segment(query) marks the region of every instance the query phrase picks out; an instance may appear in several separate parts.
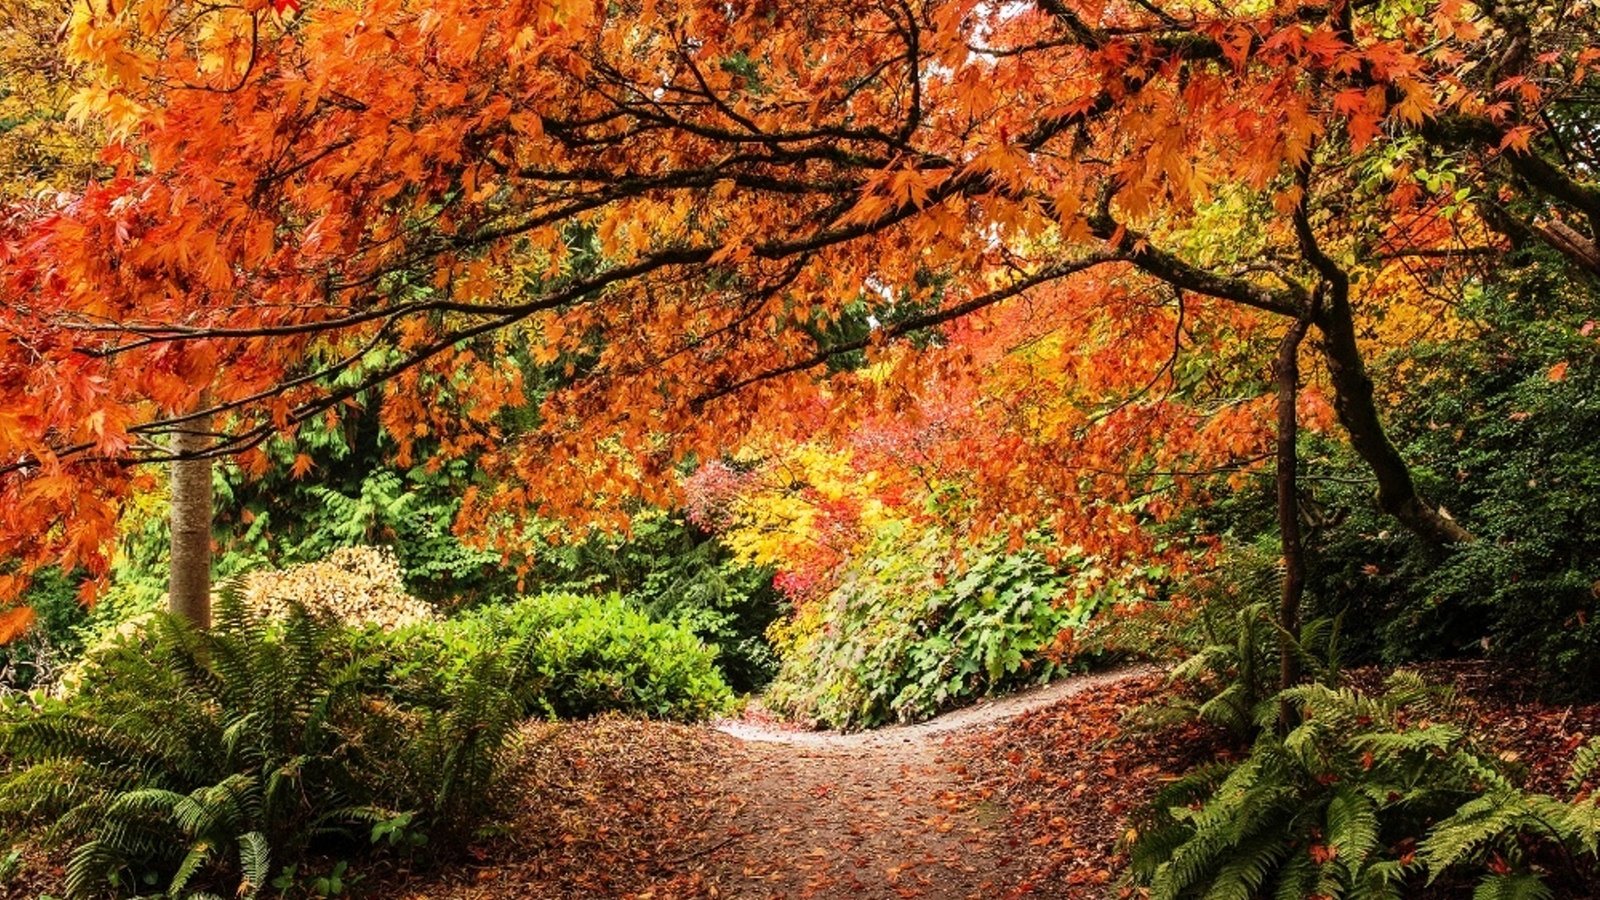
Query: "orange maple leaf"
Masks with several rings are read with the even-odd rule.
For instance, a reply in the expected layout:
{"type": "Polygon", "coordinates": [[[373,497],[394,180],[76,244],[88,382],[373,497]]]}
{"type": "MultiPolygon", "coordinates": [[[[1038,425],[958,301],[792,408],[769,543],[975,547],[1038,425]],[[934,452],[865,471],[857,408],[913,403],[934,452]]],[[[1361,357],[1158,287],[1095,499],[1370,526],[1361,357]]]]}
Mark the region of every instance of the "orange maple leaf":
{"type": "Polygon", "coordinates": [[[0,644],[8,643],[25,633],[35,620],[36,616],[33,609],[27,606],[19,606],[0,612],[0,644]]]}

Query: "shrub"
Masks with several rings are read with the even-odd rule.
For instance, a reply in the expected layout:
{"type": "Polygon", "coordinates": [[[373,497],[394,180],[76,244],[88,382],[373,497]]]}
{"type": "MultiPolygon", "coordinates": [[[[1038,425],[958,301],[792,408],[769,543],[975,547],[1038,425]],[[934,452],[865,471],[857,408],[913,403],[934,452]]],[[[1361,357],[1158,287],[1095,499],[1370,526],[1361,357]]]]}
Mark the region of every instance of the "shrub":
{"type": "MultiPolygon", "coordinates": [[[[1132,827],[1131,874],[1158,900],[1198,897],[1302,897],[1399,898],[1440,880],[1456,886],[1476,882],[1480,897],[1549,897],[1545,879],[1578,884],[1592,877],[1600,831],[1600,810],[1591,794],[1569,801],[1520,790],[1502,762],[1450,719],[1452,694],[1403,671],[1392,677],[1386,693],[1376,697],[1315,684],[1292,688],[1260,707],[1266,726],[1244,760],[1200,768],[1163,789],[1132,827]]],[[[1600,743],[1580,754],[1574,788],[1600,761],[1600,743]]]]}
{"type": "Polygon", "coordinates": [[[524,711],[570,719],[615,710],[674,720],[696,720],[725,711],[733,695],[715,667],[715,652],[682,625],[657,621],[616,595],[551,593],[530,596],[510,603],[480,607],[443,622],[413,626],[373,638],[386,644],[403,678],[437,672],[451,679],[484,647],[505,647],[512,666],[514,693],[524,711]]]}
{"type": "Polygon", "coordinates": [[[142,893],[154,887],[176,897],[198,891],[254,897],[273,874],[314,854],[358,852],[379,840],[415,850],[426,834],[447,845],[483,810],[501,751],[517,718],[502,659],[482,653],[463,663],[459,677],[435,685],[432,705],[402,699],[380,677],[386,666],[351,640],[349,632],[296,612],[280,623],[253,618],[234,594],[221,605],[217,627],[202,633],[165,614],[154,614],[143,628],[90,653],[78,688],[63,697],[12,700],[0,716],[0,756],[9,762],[0,787],[0,811],[7,823],[49,843],[72,847],[64,887],[69,896],[142,893]]]}
{"type": "Polygon", "coordinates": [[[617,592],[655,619],[681,623],[718,651],[717,664],[729,686],[740,692],[753,692],[765,687],[777,670],[777,660],[765,632],[784,610],[769,569],[740,563],[721,541],[679,518],[648,511],[635,516],[627,538],[601,534],[545,552],[533,576],[545,584],[563,583],[617,592]]]}
{"type": "Polygon", "coordinates": [[[240,577],[240,590],[247,605],[268,616],[281,616],[291,609],[302,608],[315,617],[330,619],[354,626],[369,624],[390,628],[438,618],[434,607],[405,593],[402,570],[391,548],[365,546],[336,548],[324,559],[279,570],[260,570],[240,577]]]}
{"type": "Polygon", "coordinates": [[[1340,486],[1356,466],[1344,451],[1329,452],[1321,466],[1334,477],[1317,489],[1322,502],[1349,517],[1312,555],[1311,597],[1350,599],[1353,646],[1367,657],[1391,662],[1484,652],[1534,663],[1568,694],[1594,695],[1600,688],[1600,531],[1592,525],[1600,515],[1600,446],[1593,438],[1600,426],[1600,357],[1593,344],[1526,347],[1529,337],[1512,335],[1495,347],[1440,348],[1420,359],[1445,371],[1396,434],[1405,455],[1414,460],[1428,496],[1441,500],[1479,539],[1444,555],[1428,553],[1374,510],[1364,485],[1340,486]],[[1551,380],[1549,370],[1562,364],[1562,380],[1551,380]]]}
{"type": "Polygon", "coordinates": [[[1063,668],[1056,650],[1065,629],[1081,624],[1100,600],[1072,591],[1073,579],[1032,550],[1007,553],[996,545],[975,550],[961,569],[945,555],[940,535],[930,531],[903,542],[894,534],[882,536],[829,595],[803,604],[792,621],[775,626],[773,631],[782,661],[780,672],[767,694],[769,703],[786,713],[836,727],[867,727],[889,721],[923,719],[964,701],[1053,677],[1063,668]]]}
{"type": "MultiPolygon", "coordinates": [[[[1374,364],[1404,374],[1390,402],[1393,438],[1426,497],[1445,506],[1478,540],[1455,548],[1428,548],[1377,506],[1372,475],[1339,434],[1302,436],[1301,515],[1308,549],[1307,618],[1344,615],[1344,648],[1351,662],[1401,663],[1428,658],[1489,655],[1536,667],[1553,694],[1600,695],[1600,528],[1600,441],[1600,342],[1596,341],[1594,294],[1529,271],[1465,292],[1459,312],[1476,333],[1457,327],[1442,341],[1408,343],[1374,364]]],[[[1234,548],[1276,538],[1271,480],[1259,479],[1192,512],[1194,530],[1222,535],[1234,548]]]]}

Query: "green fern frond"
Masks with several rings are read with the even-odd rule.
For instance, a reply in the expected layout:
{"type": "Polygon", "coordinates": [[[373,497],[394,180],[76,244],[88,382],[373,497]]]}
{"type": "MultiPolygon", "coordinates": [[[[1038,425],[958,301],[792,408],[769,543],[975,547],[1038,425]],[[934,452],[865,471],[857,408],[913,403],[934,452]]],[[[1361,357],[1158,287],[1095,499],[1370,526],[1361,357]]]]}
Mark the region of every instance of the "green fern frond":
{"type": "Polygon", "coordinates": [[[212,859],[216,849],[209,841],[199,840],[192,845],[175,872],[166,894],[173,899],[182,897],[192,878],[204,865],[212,859]]]}
{"type": "Polygon", "coordinates": [[[239,900],[254,900],[268,883],[272,871],[271,860],[272,856],[270,842],[261,832],[253,831],[241,835],[238,840],[240,868],[242,875],[240,887],[238,894],[239,900]]]}
{"type": "Polygon", "coordinates": [[[1558,822],[1564,837],[1590,858],[1600,857],[1600,805],[1595,794],[1564,804],[1559,804],[1560,810],[1543,812],[1541,818],[1558,822]]]}
{"type": "Polygon", "coordinates": [[[1473,891],[1473,900],[1552,900],[1554,895],[1546,884],[1537,876],[1530,874],[1505,874],[1491,876],[1480,882],[1473,891]]]}
{"type": "Polygon", "coordinates": [[[1600,736],[1591,739],[1578,749],[1570,765],[1567,786],[1570,790],[1577,791],[1600,767],[1600,736]]]}
{"type": "Polygon", "coordinates": [[[1282,859],[1288,855],[1290,849],[1279,834],[1264,830],[1255,833],[1247,840],[1232,849],[1231,858],[1219,868],[1204,895],[1204,900],[1252,900],[1282,859]]]}
{"type": "Polygon", "coordinates": [[[1448,819],[1437,825],[1418,848],[1431,873],[1430,882],[1447,869],[1466,859],[1484,844],[1507,832],[1527,812],[1522,797],[1514,793],[1497,793],[1476,798],[1463,805],[1448,819]]]}
{"type": "Polygon", "coordinates": [[[100,893],[109,883],[120,862],[118,855],[97,841],[90,841],[80,846],[71,854],[65,873],[63,888],[68,898],[84,898],[100,893]]]}
{"type": "Polygon", "coordinates": [[[1347,785],[1341,785],[1335,788],[1326,808],[1326,842],[1337,851],[1337,858],[1354,871],[1358,868],[1379,845],[1379,821],[1375,804],[1363,793],[1347,785]]]}

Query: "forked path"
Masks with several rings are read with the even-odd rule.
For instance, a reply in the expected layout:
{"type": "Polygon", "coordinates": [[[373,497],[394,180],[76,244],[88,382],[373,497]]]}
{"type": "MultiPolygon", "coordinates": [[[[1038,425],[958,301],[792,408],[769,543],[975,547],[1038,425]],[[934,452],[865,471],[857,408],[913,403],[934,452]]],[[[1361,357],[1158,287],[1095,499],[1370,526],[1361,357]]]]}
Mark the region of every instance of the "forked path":
{"type": "Polygon", "coordinates": [[[1007,811],[973,780],[956,753],[955,733],[992,725],[1111,683],[1149,675],[1153,669],[1136,668],[1063,680],[1038,689],[965,708],[924,723],[850,734],[788,730],[741,721],[722,722],[717,730],[739,740],[724,788],[741,796],[726,852],[717,853],[711,874],[721,896],[750,900],[758,898],[928,898],[934,900],[1001,897],[1022,892],[1024,874],[1003,827],[1007,811]]]}

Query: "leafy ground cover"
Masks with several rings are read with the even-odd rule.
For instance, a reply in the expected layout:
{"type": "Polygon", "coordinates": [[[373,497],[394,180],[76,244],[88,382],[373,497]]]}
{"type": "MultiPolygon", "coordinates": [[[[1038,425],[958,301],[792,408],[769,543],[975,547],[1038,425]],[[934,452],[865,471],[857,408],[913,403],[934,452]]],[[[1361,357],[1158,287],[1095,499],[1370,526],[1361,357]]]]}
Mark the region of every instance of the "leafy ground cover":
{"type": "Polygon", "coordinates": [[[1096,897],[1111,876],[1121,811],[1140,803],[1156,785],[1152,772],[1177,772],[1171,744],[1150,740],[1131,749],[1116,721],[1127,704],[1156,692],[1160,677],[1137,673],[1073,679],[1017,701],[1012,698],[920,725],[847,735],[789,730],[766,721],[725,723],[715,729],[609,716],[578,723],[542,723],[524,728],[503,825],[469,850],[469,863],[443,870],[389,869],[375,873],[361,888],[364,896],[485,900],[516,897],[741,898],[867,898],[1096,897]],[[1038,796],[1040,753],[1078,757],[1081,786],[1075,794],[1050,790],[1038,796]],[[1066,824],[1071,840],[1049,829],[1066,824]],[[1068,870],[1095,874],[1057,878],[1068,870]],[[1055,855],[1070,850],[1069,863],[1055,855]]]}
{"type": "MultiPolygon", "coordinates": [[[[1135,671],[1073,678],[1045,689],[958,711],[922,724],[851,734],[802,731],[759,717],[707,726],[633,719],[614,714],[579,722],[530,721],[517,732],[497,812],[456,862],[441,867],[400,855],[377,858],[343,887],[347,896],[472,900],[611,897],[650,900],[713,898],[1060,898],[1066,900],[1140,895],[1126,880],[1129,819],[1162,788],[1198,762],[1228,755],[1224,731],[1193,722],[1150,729],[1128,714],[1169,690],[1159,672],[1135,671]]],[[[1462,723],[1494,735],[1493,750],[1524,772],[1529,790],[1558,790],[1573,750],[1600,731],[1600,704],[1542,704],[1527,678],[1482,664],[1440,663],[1420,669],[1427,681],[1456,687],[1462,723]]],[[[9,883],[7,897],[38,897],[57,889],[65,858],[32,865],[29,878],[9,883]]],[[[1379,684],[1387,673],[1373,667],[1349,673],[1355,684],[1379,684]]]]}

